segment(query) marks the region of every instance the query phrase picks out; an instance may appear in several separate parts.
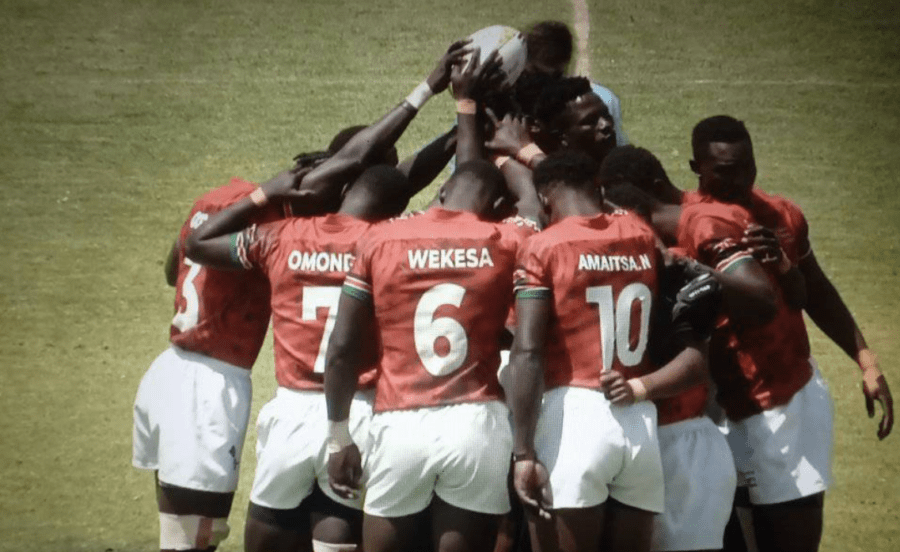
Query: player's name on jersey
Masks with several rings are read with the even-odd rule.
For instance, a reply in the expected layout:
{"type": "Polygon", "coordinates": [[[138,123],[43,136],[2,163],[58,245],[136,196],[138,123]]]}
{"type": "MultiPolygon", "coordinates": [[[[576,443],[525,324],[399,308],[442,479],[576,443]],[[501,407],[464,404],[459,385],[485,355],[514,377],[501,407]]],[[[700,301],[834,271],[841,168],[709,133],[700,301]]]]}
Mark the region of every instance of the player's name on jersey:
{"type": "Polygon", "coordinates": [[[288,267],[292,270],[296,270],[310,272],[349,272],[356,257],[351,253],[339,253],[293,250],[288,257],[288,267]]]}
{"type": "Polygon", "coordinates": [[[408,250],[408,261],[411,269],[449,269],[493,267],[494,263],[487,247],[480,248],[423,249],[408,250]]]}
{"type": "Polygon", "coordinates": [[[619,272],[640,271],[647,270],[652,268],[652,262],[649,255],[643,254],[638,256],[626,255],[614,255],[580,254],[579,259],[578,270],[588,270],[612,272],[619,272]]]}

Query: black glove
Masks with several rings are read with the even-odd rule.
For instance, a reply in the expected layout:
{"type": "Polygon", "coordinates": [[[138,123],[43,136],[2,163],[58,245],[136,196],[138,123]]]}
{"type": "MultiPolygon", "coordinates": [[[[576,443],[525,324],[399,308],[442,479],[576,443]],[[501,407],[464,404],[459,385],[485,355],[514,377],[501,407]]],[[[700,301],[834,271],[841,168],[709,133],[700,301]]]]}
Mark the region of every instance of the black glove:
{"type": "Polygon", "coordinates": [[[715,325],[722,299],[721,287],[717,280],[709,273],[702,273],[681,287],[676,296],[676,302],[672,312],[673,325],[677,331],[683,331],[688,327],[705,339],[710,336],[715,325]]]}

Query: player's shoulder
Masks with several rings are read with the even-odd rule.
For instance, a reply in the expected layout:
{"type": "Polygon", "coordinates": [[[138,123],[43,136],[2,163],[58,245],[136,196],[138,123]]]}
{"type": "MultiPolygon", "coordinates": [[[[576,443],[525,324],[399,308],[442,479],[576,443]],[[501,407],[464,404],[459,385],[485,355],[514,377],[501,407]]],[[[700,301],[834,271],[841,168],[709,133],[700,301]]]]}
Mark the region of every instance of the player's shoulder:
{"type": "Polygon", "coordinates": [[[612,109],[612,106],[618,107],[620,101],[618,96],[609,88],[591,79],[590,82],[592,92],[598,96],[612,109]]]}
{"type": "Polygon", "coordinates": [[[761,203],[775,209],[780,212],[795,216],[803,216],[802,210],[798,204],[787,198],[778,194],[770,194],[754,186],[753,193],[753,203],[761,203]]]}
{"type": "Polygon", "coordinates": [[[254,183],[235,177],[226,184],[205,192],[195,199],[194,203],[195,207],[200,206],[207,208],[222,208],[231,204],[245,197],[257,187],[254,183]]]}
{"type": "Polygon", "coordinates": [[[733,221],[737,223],[744,224],[751,219],[751,215],[747,209],[740,205],[732,203],[726,203],[718,201],[708,196],[701,195],[697,200],[687,204],[682,204],[682,221],[695,221],[707,218],[712,218],[724,221],[733,221]]]}

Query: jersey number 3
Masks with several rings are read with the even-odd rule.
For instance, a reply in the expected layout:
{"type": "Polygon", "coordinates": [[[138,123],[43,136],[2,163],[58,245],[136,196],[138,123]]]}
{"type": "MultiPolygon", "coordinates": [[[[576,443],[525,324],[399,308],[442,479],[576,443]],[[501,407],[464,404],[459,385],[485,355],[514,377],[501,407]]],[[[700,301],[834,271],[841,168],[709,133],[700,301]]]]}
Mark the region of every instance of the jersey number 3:
{"type": "Polygon", "coordinates": [[[185,301],[185,307],[183,311],[179,310],[173,318],[172,325],[179,329],[179,331],[184,332],[197,325],[199,313],[199,297],[193,282],[203,267],[201,264],[195,263],[189,259],[185,258],[184,262],[189,268],[188,272],[183,281],[181,287],[181,294],[185,301]]]}

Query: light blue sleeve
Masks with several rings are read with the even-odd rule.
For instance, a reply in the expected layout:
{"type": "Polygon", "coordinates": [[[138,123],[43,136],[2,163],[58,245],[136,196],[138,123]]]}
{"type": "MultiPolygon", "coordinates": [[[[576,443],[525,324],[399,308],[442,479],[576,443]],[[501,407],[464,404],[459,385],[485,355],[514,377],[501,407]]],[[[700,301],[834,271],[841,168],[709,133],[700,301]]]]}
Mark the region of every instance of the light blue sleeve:
{"type": "Polygon", "coordinates": [[[630,143],[623,127],[620,100],[611,90],[595,82],[591,81],[592,90],[607,106],[613,119],[614,126],[617,138],[616,141],[618,146],[626,145],[630,143]]]}

